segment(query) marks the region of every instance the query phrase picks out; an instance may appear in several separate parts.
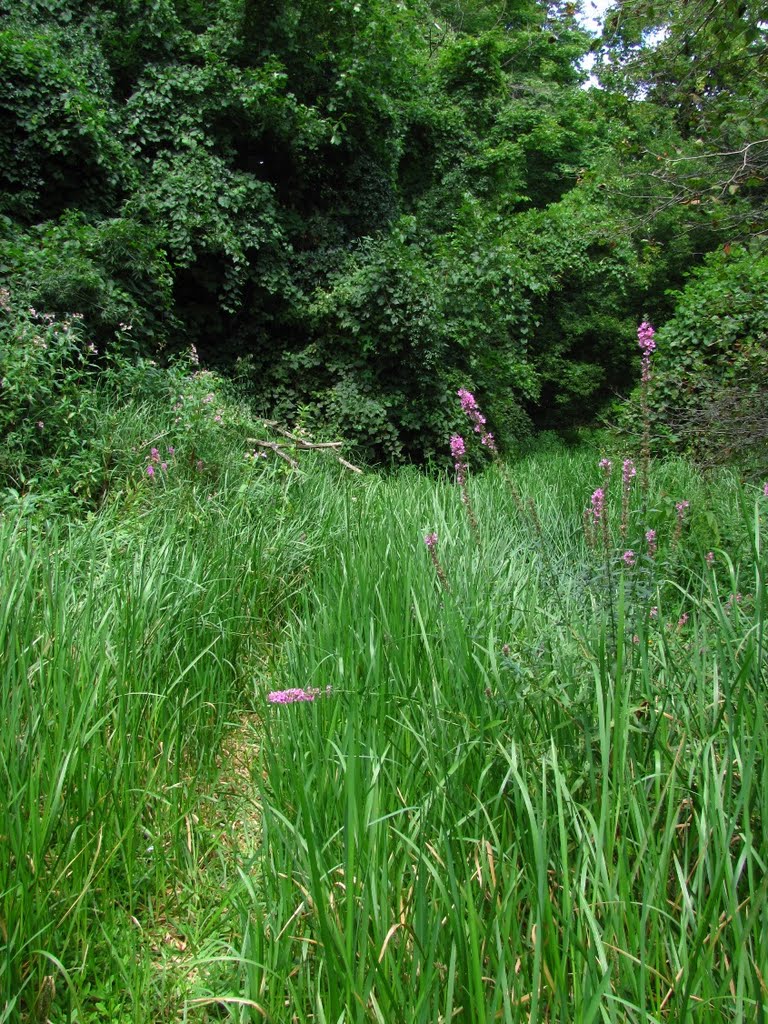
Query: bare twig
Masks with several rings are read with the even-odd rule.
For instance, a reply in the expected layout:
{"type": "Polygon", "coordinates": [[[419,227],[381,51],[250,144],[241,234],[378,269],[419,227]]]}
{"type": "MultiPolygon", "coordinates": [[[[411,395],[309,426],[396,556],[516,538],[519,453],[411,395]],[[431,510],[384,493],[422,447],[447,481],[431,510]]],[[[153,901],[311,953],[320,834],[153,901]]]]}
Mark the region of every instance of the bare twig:
{"type": "MultiPolygon", "coordinates": [[[[336,453],[343,445],[343,441],[323,442],[317,442],[309,441],[292,433],[284,428],[277,421],[263,420],[263,424],[291,442],[292,450],[323,450],[334,454],[338,462],[347,469],[361,475],[364,471],[336,453]]],[[[284,442],[270,441],[250,437],[246,440],[251,444],[270,449],[290,464],[292,468],[299,469],[298,461],[286,450],[287,446],[284,442]]]]}

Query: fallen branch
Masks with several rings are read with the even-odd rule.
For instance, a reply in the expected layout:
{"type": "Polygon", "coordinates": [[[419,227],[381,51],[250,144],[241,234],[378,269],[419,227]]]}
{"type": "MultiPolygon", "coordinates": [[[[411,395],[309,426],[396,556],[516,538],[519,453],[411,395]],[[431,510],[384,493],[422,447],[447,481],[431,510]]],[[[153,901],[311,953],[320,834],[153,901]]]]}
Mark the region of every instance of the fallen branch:
{"type": "MultiPolygon", "coordinates": [[[[297,436],[284,428],[276,421],[264,420],[263,424],[291,442],[292,450],[324,450],[332,452],[342,466],[355,473],[362,474],[363,470],[348,461],[335,451],[343,446],[343,441],[325,442],[312,442],[297,436]]],[[[276,441],[266,441],[261,439],[249,437],[247,439],[248,443],[269,449],[289,463],[295,470],[300,468],[297,460],[289,454],[285,443],[276,441]]]]}
{"type": "Polygon", "coordinates": [[[286,461],[295,469],[299,469],[299,465],[297,461],[285,452],[285,451],[277,442],[265,441],[249,437],[248,441],[261,447],[269,448],[286,461]]]}

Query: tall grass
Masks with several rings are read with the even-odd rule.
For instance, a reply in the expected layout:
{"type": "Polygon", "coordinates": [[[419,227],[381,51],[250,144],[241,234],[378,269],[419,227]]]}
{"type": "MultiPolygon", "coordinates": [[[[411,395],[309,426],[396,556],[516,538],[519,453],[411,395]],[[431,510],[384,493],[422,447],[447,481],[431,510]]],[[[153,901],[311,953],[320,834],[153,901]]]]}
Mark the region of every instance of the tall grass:
{"type": "Polygon", "coordinates": [[[55,1010],[66,1019],[94,1019],[157,1020],[173,1014],[151,987],[160,983],[148,960],[147,935],[177,913],[179,879],[199,883],[197,837],[221,771],[221,740],[251,706],[254,680],[268,670],[294,591],[301,587],[320,535],[334,536],[322,475],[289,481],[277,466],[254,472],[162,488],[145,485],[89,521],[42,523],[29,517],[0,517],[0,641],[4,655],[0,677],[3,723],[0,738],[0,902],[0,1020],[46,1020],[55,1010]]]}
{"type": "Polygon", "coordinates": [[[692,500],[681,546],[636,567],[614,565],[608,594],[600,553],[588,551],[579,524],[597,459],[559,454],[522,465],[514,472],[519,492],[535,499],[537,521],[518,508],[495,471],[474,485],[472,499],[482,534],[476,543],[453,488],[407,474],[348,493],[338,548],[302,595],[273,687],[316,687],[324,694],[311,703],[266,707],[257,772],[263,823],[262,849],[243,873],[242,1013],[254,1020],[404,1022],[758,1020],[768,1009],[765,804],[767,739],[764,704],[766,595],[761,545],[764,499],[744,496],[733,478],[709,487],[682,462],[659,467],[644,517],[672,535],[675,500],[692,500]],[[421,538],[434,528],[450,588],[439,585],[421,538]],[[716,539],[731,544],[710,569],[704,556],[716,539]]]}
{"type": "MultiPolygon", "coordinates": [[[[655,465],[651,491],[633,513],[625,545],[638,554],[630,567],[619,549],[588,546],[581,513],[600,477],[596,453],[553,450],[511,468],[516,494],[496,468],[469,483],[479,529],[476,537],[453,484],[411,472],[361,479],[318,464],[299,476],[282,464],[242,463],[237,425],[205,435],[204,469],[197,470],[200,445],[166,475],[143,479],[153,437],[140,437],[138,406],[119,419],[120,450],[137,471],[112,483],[101,511],[80,522],[7,513],[0,521],[0,637],[5,655],[0,674],[0,784],[8,795],[0,813],[0,1021],[268,1020],[273,1022],[754,1021],[766,1011],[766,789],[764,529],[767,503],[726,474],[708,483],[681,460],[655,465]],[[316,700],[289,705],[269,704],[269,690],[317,689],[316,700]],[[434,530],[447,586],[440,582],[422,538],[434,530]],[[640,550],[647,526],[661,538],[654,559],[640,550]],[[675,502],[691,501],[677,544],[675,502]],[[237,827],[250,835],[247,844],[226,838],[237,827]],[[225,795],[234,786],[245,803],[236,808],[225,795]]],[[[608,497],[615,536],[621,483],[614,478],[608,497]]]]}

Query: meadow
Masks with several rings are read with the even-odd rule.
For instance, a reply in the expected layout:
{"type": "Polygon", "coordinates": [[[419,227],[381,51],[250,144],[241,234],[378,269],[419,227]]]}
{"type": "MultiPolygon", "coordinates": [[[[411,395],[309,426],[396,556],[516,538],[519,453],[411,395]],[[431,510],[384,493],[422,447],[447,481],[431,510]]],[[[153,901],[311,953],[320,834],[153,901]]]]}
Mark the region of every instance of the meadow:
{"type": "Polygon", "coordinates": [[[762,547],[768,495],[727,470],[705,476],[683,459],[654,460],[647,475],[607,438],[570,448],[550,437],[529,454],[464,476],[466,503],[453,475],[351,473],[323,451],[301,452],[297,470],[266,447],[245,448],[241,412],[218,397],[203,428],[194,415],[181,444],[172,443],[181,418],[135,401],[116,408],[120,448],[131,463],[100,507],[86,515],[58,514],[31,500],[6,504],[0,524],[2,692],[0,847],[0,1021],[105,1021],[439,1022],[755,1021],[768,1009],[766,875],[765,571],[762,547]]]}

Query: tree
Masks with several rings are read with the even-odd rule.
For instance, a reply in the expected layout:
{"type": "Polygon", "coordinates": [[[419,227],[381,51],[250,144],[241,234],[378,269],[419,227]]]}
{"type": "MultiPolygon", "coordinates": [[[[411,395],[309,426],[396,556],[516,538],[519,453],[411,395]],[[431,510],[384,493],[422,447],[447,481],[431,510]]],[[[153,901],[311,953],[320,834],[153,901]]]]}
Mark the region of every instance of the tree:
{"type": "Polygon", "coordinates": [[[673,0],[661,4],[650,0],[621,0],[607,16],[597,72],[604,87],[643,100],[670,112],[681,141],[673,147],[648,145],[639,173],[653,199],[647,207],[650,218],[674,205],[705,214],[725,239],[765,234],[768,201],[768,5],[752,0],[673,0]]]}

